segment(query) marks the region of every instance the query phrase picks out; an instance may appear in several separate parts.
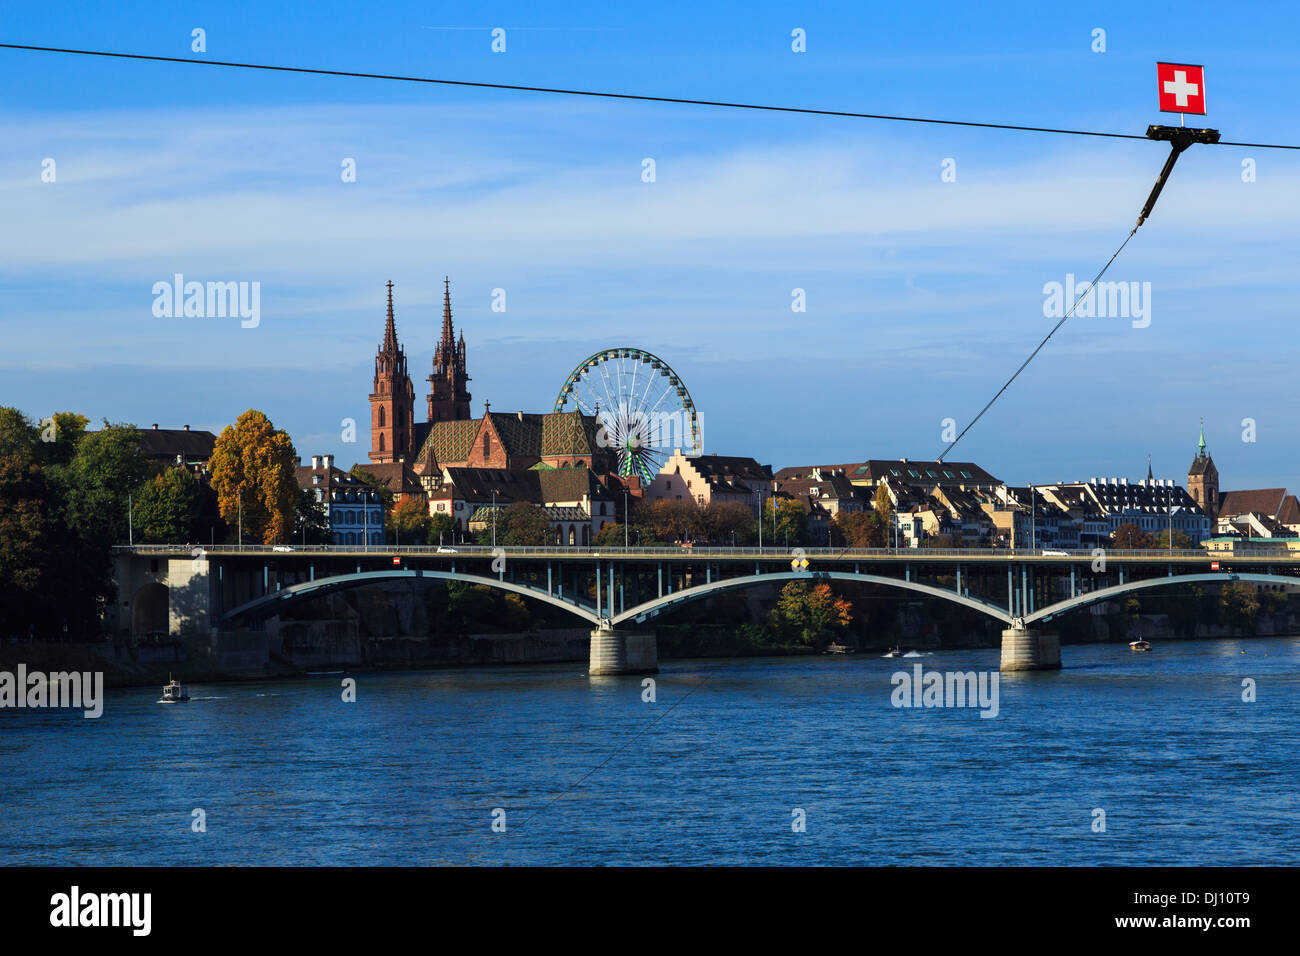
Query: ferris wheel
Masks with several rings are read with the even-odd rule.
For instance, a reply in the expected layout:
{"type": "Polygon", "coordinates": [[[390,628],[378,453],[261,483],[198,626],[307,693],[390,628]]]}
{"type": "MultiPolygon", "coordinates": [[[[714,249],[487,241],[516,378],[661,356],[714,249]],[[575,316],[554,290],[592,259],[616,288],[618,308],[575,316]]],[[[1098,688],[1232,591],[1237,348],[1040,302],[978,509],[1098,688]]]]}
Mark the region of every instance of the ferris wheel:
{"type": "Polygon", "coordinates": [[[595,417],[599,423],[598,443],[617,452],[619,476],[636,477],[649,483],[675,448],[694,456],[702,453],[698,415],[685,384],[664,360],[642,349],[613,347],[594,354],[581,363],[567,378],[557,397],[554,411],[576,410],[595,417]]]}

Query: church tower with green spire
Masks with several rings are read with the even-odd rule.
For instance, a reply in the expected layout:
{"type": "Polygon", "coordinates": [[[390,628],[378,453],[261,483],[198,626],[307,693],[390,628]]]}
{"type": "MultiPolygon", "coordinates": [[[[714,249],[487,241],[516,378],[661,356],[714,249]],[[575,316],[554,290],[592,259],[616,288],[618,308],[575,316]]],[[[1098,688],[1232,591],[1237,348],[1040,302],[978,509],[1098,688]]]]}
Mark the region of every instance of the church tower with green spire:
{"type": "Polygon", "coordinates": [[[1200,436],[1197,452],[1189,469],[1187,491],[1206,515],[1210,517],[1212,532],[1217,516],[1219,493],[1219,474],[1207,449],[1202,418],[1200,436]]]}

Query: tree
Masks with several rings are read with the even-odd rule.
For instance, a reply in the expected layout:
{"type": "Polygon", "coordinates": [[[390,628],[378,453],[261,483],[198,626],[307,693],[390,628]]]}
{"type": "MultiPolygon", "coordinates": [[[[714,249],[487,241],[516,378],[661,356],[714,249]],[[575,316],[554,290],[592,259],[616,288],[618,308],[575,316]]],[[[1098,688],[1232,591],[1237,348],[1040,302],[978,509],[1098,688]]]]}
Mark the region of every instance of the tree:
{"type": "MultiPolygon", "coordinates": [[[[596,547],[621,547],[625,540],[625,525],[611,522],[602,527],[592,540],[592,545],[596,547]]],[[[635,543],[635,539],[630,533],[630,526],[627,530],[629,543],[635,543]]]]}
{"type": "Polygon", "coordinates": [[[333,540],[326,503],[316,501],[316,491],[311,488],[301,488],[295,505],[294,520],[294,540],[309,545],[319,545],[330,544],[333,540]]]}
{"type": "Polygon", "coordinates": [[[718,545],[730,545],[733,539],[738,546],[750,546],[757,540],[757,522],[753,513],[748,506],[740,502],[711,502],[705,506],[698,508],[698,527],[709,542],[718,545]]]}
{"type": "Polygon", "coordinates": [[[60,412],[38,422],[36,430],[39,436],[39,441],[36,447],[38,461],[43,465],[66,465],[70,463],[89,422],[87,417],[76,413],[60,412]]]}
{"type": "Polygon", "coordinates": [[[129,498],[149,474],[149,464],[139,449],[139,439],[135,426],[127,424],[110,425],[106,420],[103,430],[84,434],[77,443],[75,451],[66,469],[56,469],[55,473],[66,483],[69,523],[94,544],[105,547],[127,542],[129,530],[129,498]]]}
{"type": "Polygon", "coordinates": [[[875,513],[879,515],[885,528],[892,527],[893,503],[886,484],[882,482],[877,488],[874,500],[875,513]]]}
{"type": "Polygon", "coordinates": [[[276,429],[262,412],[251,409],[239,416],[234,426],[227,426],[216,441],[211,461],[211,482],[218,496],[221,517],[233,528],[237,528],[242,519],[242,532],[267,544],[285,541],[292,535],[299,488],[294,471],[297,454],[287,433],[276,429]]]}
{"type": "MultiPolygon", "coordinates": [[[[1187,534],[1180,530],[1175,529],[1173,532],[1173,548],[1189,550],[1196,548],[1192,540],[1187,534]]],[[[1163,549],[1169,549],[1169,529],[1164,529],[1156,537],[1155,542],[1155,546],[1163,549]]]]}
{"type": "Polygon", "coordinates": [[[1260,608],[1260,604],[1253,585],[1243,582],[1227,582],[1220,588],[1220,604],[1224,621],[1229,624],[1236,623],[1252,624],[1260,608]]]}
{"type": "Polygon", "coordinates": [[[835,632],[844,630],[852,623],[852,603],[834,595],[828,584],[813,585],[803,581],[792,581],[783,588],[776,604],[768,618],[772,629],[788,640],[792,639],[809,646],[822,647],[832,639],[835,632]]]}
{"type": "Polygon", "coordinates": [[[879,512],[851,511],[839,511],[832,522],[832,529],[838,543],[851,548],[880,548],[886,545],[885,523],[879,512]]]}
{"type": "Polygon", "coordinates": [[[1155,545],[1155,539],[1132,522],[1119,525],[1112,533],[1110,537],[1112,546],[1117,549],[1152,549],[1155,545]]]}
{"type": "Polygon", "coordinates": [[[648,536],[658,541],[679,542],[690,541],[701,528],[699,510],[694,501],[658,500],[638,503],[634,510],[634,518],[648,536]]]}
{"type": "MultiPolygon", "coordinates": [[[[526,502],[515,502],[497,513],[495,537],[497,545],[510,546],[541,546],[554,543],[554,533],[544,510],[539,506],[526,502]]],[[[480,543],[491,543],[492,529],[490,525],[478,533],[480,543]]]]}
{"type": "Polygon", "coordinates": [[[357,462],[347,473],[354,478],[380,493],[382,501],[386,528],[390,523],[391,516],[396,504],[396,494],[389,486],[367,470],[363,464],[357,462]]]}
{"type": "Polygon", "coordinates": [[[49,577],[46,558],[55,548],[55,523],[51,519],[50,489],[43,473],[36,463],[36,440],[34,430],[18,409],[0,407],[0,636],[24,633],[43,616],[49,593],[49,577]]]}
{"type": "Polygon", "coordinates": [[[134,520],[136,540],[147,543],[184,543],[193,540],[198,500],[198,484],[187,469],[170,467],[143,484],[134,496],[134,520]]]}
{"type": "Polygon", "coordinates": [[[456,521],[449,513],[435,512],[430,515],[430,522],[428,534],[428,540],[430,544],[441,544],[445,540],[449,542],[453,540],[453,536],[456,529],[456,521]]]}
{"type": "Polygon", "coordinates": [[[790,498],[780,499],[773,497],[765,500],[763,508],[763,537],[768,546],[796,545],[805,544],[808,516],[807,508],[801,501],[790,498]],[[775,511],[775,523],[772,515],[775,511]]]}
{"type": "Polygon", "coordinates": [[[148,472],[134,427],[107,425],[103,431],[86,434],[84,417],[63,412],[34,424],[14,408],[0,408],[0,632],[89,637],[98,636],[102,614],[115,593],[111,559],[111,545],[126,541],[128,530],[128,497],[148,472]]]}
{"type": "Polygon", "coordinates": [[[408,497],[393,509],[386,523],[388,542],[393,543],[403,543],[413,545],[423,545],[429,543],[432,523],[426,505],[423,501],[408,497]]]}

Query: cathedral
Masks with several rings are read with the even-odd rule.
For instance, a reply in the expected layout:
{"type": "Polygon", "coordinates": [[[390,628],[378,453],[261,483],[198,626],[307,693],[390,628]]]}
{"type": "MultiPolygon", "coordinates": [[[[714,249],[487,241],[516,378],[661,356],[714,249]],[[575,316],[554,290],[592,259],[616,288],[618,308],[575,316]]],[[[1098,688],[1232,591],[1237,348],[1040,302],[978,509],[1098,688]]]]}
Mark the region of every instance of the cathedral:
{"type": "Polygon", "coordinates": [[[457,337],[452,315],[449,278],[445,278],[441,335],[433,355],[424,422],[415,421],[415,396],[405,351],[397,336],[391,280],[387,285],[387,313],[383,338],[377,352],[370,402],[371,430],[370,464],[362,466],[400,496],[428,497],[441,488],[450,469],[589,469],[598,477],[617,472],[616,455],[598,441],[598,427],[594,418],[575,411],[538,414],[492,412],[486,402],[482,417],[472,416],[464,332],[457,337]]]}
{"type": "Polygon", "coordinates": [[[387,314],[384,337],[376,356],[373,389],[370,395],[372,446],[369,455],[371,462],[378,464],[403,463],[411,465],[410,456],[421,445],[430,425],[436,422],[470,420],[470,394],[467,388],[466,349],[463,332],[458,341],[455,337],[450,301],[449,278],[444,279],[444,305],[441,337],[434,353],[431,373],[428,377],[427,416],[423,428],[414,421],[414,393],[404,349],[398,342],[394,314],[392,282],[388,282],[387,314]]]}

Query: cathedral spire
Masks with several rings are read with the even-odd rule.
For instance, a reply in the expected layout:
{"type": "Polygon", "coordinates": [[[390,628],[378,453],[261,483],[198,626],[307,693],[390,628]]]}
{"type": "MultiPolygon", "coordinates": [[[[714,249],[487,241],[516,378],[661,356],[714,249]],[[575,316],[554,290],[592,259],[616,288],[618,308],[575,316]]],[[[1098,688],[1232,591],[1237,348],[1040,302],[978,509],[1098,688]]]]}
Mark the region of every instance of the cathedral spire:
{"type": "Polygon", "coordinates": [[[442,344],[448,348],[454,347],[455,342],[449,291],[449,277],[444,278],[444,309],[442,335],[442,344]]]}
{"type": "Polygon", "coordinates": [[[1153,481],[1153,475],[1151,461],[1151,457],[1148,453],[1148,473],[1147,478],[1149,484],[1153,481]]]}
{"type": "Polygon", "coordinates": [[[1207,451],[1207,446],[1204,434],[1204,427],[1203,418],[1201,419],[1200,436],[1198,447],[1198,457],[1202,458],[1206,457],[1207,451]]]}
{"type": "Polygon", "coordinates": [[[428,422],[470,419],[470,395],[466,386],[469,379],[466,369],[466,356],[463,331],[458,345],[453,324],[448,276],[444,278],[444,311],[441,337],[433,356],[432,373],[429,377],[430,389],[428,397],[428,422]]]}
{"type": "Polygon", "coordinates": [[[395,325],[393,302],[393,284],[390,279],[387,283],[387,312],[386,325],[382,351],[392,353],[397,351],[398,347],[395,325]]]}

